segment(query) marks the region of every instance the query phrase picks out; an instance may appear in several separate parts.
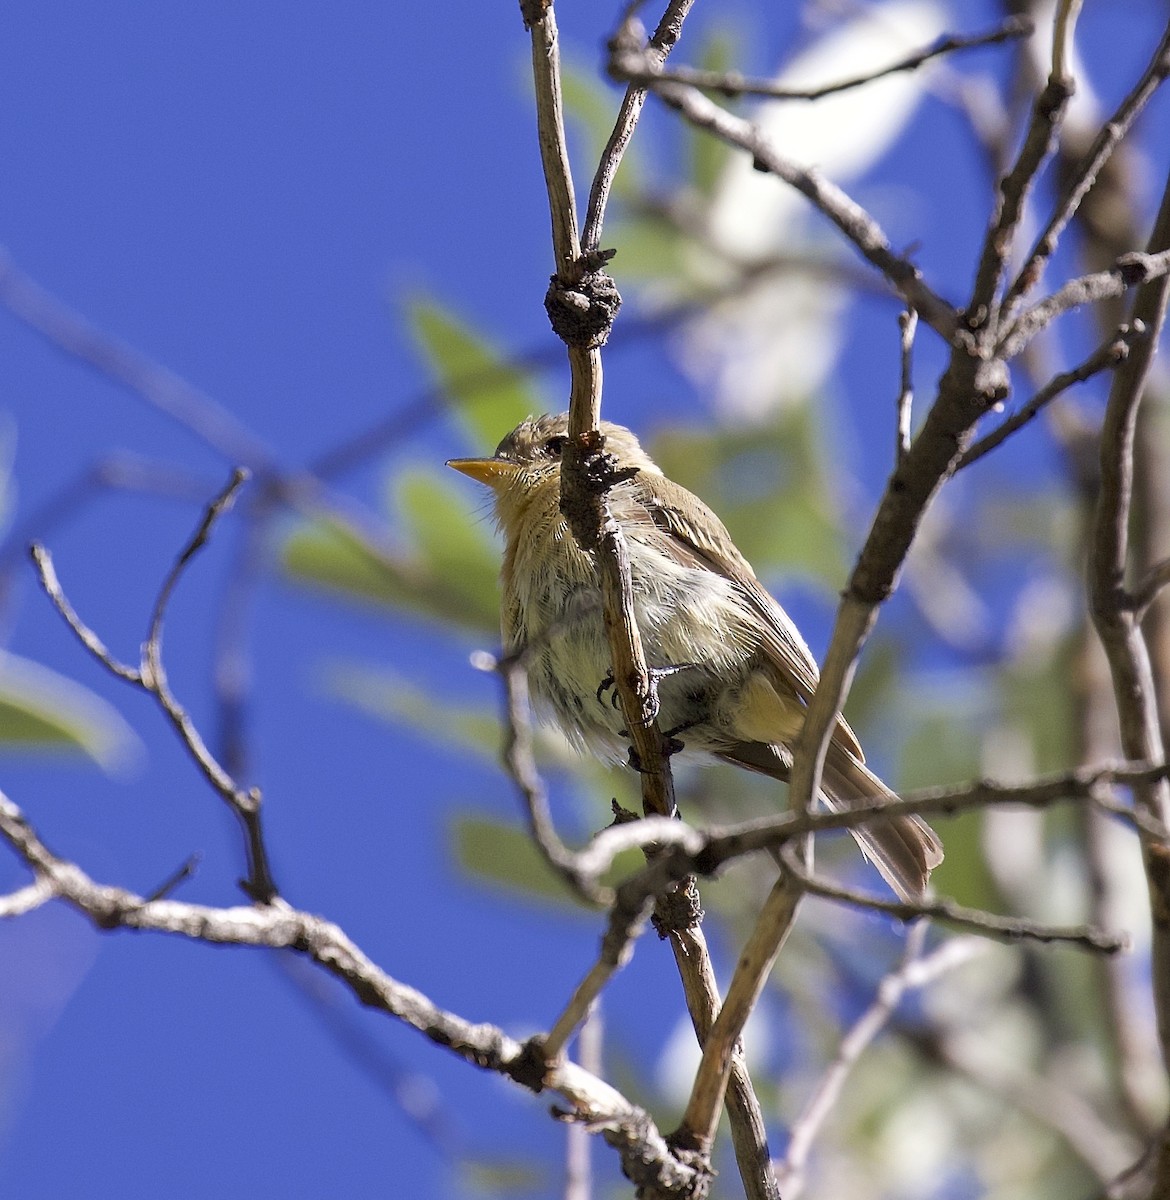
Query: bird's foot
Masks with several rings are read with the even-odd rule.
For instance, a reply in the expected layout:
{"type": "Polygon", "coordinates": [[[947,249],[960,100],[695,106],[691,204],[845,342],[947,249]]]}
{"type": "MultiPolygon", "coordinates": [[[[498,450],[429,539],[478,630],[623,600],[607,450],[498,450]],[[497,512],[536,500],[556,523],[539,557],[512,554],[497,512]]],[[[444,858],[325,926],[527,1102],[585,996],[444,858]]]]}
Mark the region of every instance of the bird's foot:
{"type": "MultiPolygon", "coordinates": [[[[598,703],[604,703],[603,698],[607,692],[612,692],[610,703],[615,710],[620,707],[620,697],[616,687],[616,681],[612,671],[609,671],[598,686],[595,693],[598,703]]],[[[656,685],[661,680],[683,671],[693,669],[696,664],[680,664],[663,667],[649,667],[648,671],[652,684],[656,685]]]]}

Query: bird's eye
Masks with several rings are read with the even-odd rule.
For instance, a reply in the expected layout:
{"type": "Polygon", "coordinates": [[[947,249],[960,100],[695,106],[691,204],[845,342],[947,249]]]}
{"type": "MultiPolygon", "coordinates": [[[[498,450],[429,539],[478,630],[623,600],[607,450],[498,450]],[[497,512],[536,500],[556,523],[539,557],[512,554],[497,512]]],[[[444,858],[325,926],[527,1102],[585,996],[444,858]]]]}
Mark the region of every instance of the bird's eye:
{"type": "Polygon", "coordinates": [[[544,445],[545,450],[552,456],[559,457],[561,454],[567,441],[567,436],[559,435],[548,438],[544,445]]]}

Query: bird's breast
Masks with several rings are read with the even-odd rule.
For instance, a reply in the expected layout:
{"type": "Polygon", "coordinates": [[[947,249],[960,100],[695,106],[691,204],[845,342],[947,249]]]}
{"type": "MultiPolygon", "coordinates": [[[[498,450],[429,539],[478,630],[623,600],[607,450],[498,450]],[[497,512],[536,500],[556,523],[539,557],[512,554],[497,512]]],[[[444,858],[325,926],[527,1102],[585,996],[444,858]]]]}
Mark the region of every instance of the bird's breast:
{"type": "MultiPolygon", "coordinates": [[[[600,586],[592,558],[578,547],[557,509],[522,523],[527,535],[509,542],[504,562],[502,623],[505,646],[510,653],[528,647],[532,690],[537,700],[574,739],[606,752],[622,753],[624,720],[606,681],[612,678],[611,657],[603,616],[600,586]]],[[[758,628],[745,599],[730,579],[700,565],[688,565],[666,551],[664,532],[644,523],[623,524],[631,578],[634,614],[649,665],[659,674],[660,722],[665,729],[689,728],[691,741],[706,740],[707,727],[717,720],[729,690],[741,685],[760,643],[758,628]]]]}

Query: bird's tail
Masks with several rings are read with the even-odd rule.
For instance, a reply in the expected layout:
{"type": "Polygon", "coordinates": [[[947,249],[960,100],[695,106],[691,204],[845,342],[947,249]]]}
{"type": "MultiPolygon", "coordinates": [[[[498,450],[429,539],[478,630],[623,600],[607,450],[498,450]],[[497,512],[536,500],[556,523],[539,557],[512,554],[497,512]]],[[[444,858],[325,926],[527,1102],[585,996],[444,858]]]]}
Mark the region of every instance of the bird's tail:
{"type": "MultiPolygon", "coordinates": [[[[922,819],[912,814],[877,818],[871,823],[849,829],[863,852],[874,864],[883,877],[901,898],[910,902],[920,900],[928,887],[930,871],[942,861],[943,851],[939,839],[922,819]]],[[[874,800],[896,800],[896,796],[877,776],[844,747],[832,745],[827,756],[822,782],[822,792],[828,807],[840,811],[874,800]]]]}

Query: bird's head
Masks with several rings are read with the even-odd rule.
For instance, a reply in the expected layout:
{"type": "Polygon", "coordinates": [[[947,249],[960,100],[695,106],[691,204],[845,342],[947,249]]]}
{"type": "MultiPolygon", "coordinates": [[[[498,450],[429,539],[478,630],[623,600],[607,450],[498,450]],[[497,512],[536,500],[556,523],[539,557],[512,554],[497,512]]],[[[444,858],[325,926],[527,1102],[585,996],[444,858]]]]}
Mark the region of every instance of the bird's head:
{"type": "MultiPolygon", "coordinates": [[[[568,413],[526,419],[504,437],[491,458],[465,458],[448,460],[447,465],[492,488],[500,521],[507,527],[513,515],[519,515],[535,497],[546,489],[559,498],[561,456],[568,439],[568,413]]],[[[635,435],[625,427],[603,420],[599,427],[604,439],[604,451],[616,458],[618,469],[633,468],[658,474],[658,468],[642,449],[635,435]]]]}

